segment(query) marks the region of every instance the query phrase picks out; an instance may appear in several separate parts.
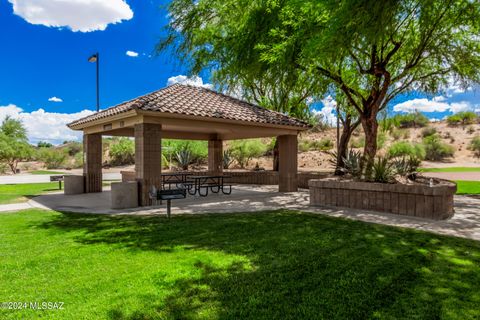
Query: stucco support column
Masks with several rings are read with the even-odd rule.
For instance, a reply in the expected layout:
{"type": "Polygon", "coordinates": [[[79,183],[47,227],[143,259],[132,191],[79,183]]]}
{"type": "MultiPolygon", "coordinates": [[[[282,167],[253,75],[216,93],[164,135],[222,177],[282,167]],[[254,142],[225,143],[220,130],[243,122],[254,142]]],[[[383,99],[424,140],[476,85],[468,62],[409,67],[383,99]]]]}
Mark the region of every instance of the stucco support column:
{"type": "Polygon", "coordinates": [[[213,173],[218,174],[223,172],[223,141],[221,140],[209,140],[208,143],[208,171],[213,173]]]}
{"type": "Polygon", "coordinates": [[[277,137],[279,145],[279,192],[292,192],[298,190],[297,163],[297,156],[298,150],[297,139],[297,135],[283,135],[277,137]]]}
{"type": "Polygon", "coordinates": [[[135,144],[135,167],[136,179],[139,184],[139,206],[147,206],[152,204],[152,200],[150,199],[148,194],[151,186],[155,186],[157,189],[161,188],[161,125],[157,124],[141,123],[134,126],[135,144]]]}
{"type": "Polygon", "coordinates": [[[86,134],[83,136],[84,150],[84,165],[85,187],[85,192],[87,193],[102,192],[102,136],[99,134],[86,134]]]}

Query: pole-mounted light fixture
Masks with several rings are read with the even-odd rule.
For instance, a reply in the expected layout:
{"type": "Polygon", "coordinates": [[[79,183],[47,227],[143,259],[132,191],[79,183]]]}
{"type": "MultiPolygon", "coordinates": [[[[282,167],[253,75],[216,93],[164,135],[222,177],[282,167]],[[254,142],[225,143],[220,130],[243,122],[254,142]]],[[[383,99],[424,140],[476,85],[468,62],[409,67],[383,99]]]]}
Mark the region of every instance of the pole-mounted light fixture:
{"type": "Polygon", "coordinates": [[[88,62],[92,63],[96,63],[96,92],[97,112],[98,112],[100,107],[99,94],[99,54],[98,52],[92,55],[88,58],[88,62]]]}

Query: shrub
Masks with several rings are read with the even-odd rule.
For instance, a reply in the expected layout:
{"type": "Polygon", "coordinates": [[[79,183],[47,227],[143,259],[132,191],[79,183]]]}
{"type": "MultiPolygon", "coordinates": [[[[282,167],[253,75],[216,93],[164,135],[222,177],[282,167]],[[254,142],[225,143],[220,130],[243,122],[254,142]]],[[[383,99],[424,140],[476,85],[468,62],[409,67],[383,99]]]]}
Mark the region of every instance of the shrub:
{"type": "Polygon", "coordinates": [[[426,160],[435,161],[439,161],[445,158],[450,157],[454,155],[454,148],[451,146],[442,142],[441,141],[438,135],[434,135],[423,138],[423,142],[426,154],[425,157],[426,160]]]}
{"type": "Polygon", "coordinates": [[[4,163],[0,163],[0,174],[6,174],[6,173],[8,169],[8,165],[4,163]]]}
{"type": "Polygon", "coordinates": [[[471,141],[469,147],[470,150],[474,152],[475,157],[480,158],[480,136],[475,136],[471,141]]]}
{"type": "Polygon", "coordinates": [[[266,145],[262,143],[260,139],[250,139],[246,140],[234,140],[231,142],[228,150],[230,150],[232,156],[235,160],[240,166],[241,168],[245,168],[250,160],[255,157],[259,157],[265,154],[267,149],[266,145]]]}
{"type": "Polygon", "coordinates": [[[306,152],[310,150],[310,142],[311,141],[302,139],[302,140],[299,141],[298,148],[300,152],[306,152]]]}
{"type": "Polygon", "coordinates": [[[205,162],[208,156],[208,144],[206,141],[182,140],[167,139],[162,141],[162,153],[168,158],[176,158],[176,154],[181,151],[185,150],[189,150],[191,154],[190,158],[191,162],[188,164],[197,163],[201,163],[205,162]]]}
{"type": "Polygon", "coordinates": [[[80,152],[74,155],[73,163],[72,164],[73,168],[82,168],[84,163],[83,154],[84,153],[80,152]]]}
{"type": "Polygon", "coordinates": [[[77,154],[82,152],[83,148],[82,144],[78,142],[69,142],[67,146],[66,147],[67,153],[68,151],[69,156],[74,156],[77,154]]]}
{"type": "Polygon", "coordinates": [[[394,116],[394,120],[393,120],[397,125],[398,127],[403,128],[424,127],[428,125],[429,121],[427,117],[423,114],[422,113],[417,111],[418,112],[403,114],[398,114],[394,116]]]}
{"type": "Polygon", "coordinates": [[[355,139],[351,139],[350,142],[350,147],[353,148],[363,148],[365,145],[365,138],[366,137],[362,136],[355,139]]]}
{"type": "Polygon", "coordinates": [[[307,120],[307,121],[312,127],[311,131],[316,132],[324,131],[331,128],[332,126],[326,120],[324,115],[320,113],[315,113],[317,114],[312,114],[307,120]]]}
{"type": "Polygon", "coordinates": [[[451,115],[447,117],[447,123],[452,126],[455,126],[460,124],[463,125],[471,124],[475,122],[477,118],[477,116],[474,112],[470,111],[462,111],[455,114],[451,115]]]}
{"type": "Polygon", "coordinates": [[[384,146],[387,139],[387,136],[385,132],[379,132],[377,136],[377,145],[378,149],[382,149],[384,146]]]}
{"type": "Polygon", "coordinates": [[[42,141],[40,141],[37,143],[37,147],[40,148],[50,148],[54,146],[51,143],[42,141]]]}
{"type": "Polygon", "coordinates": [[[424,137],[431,136],[437,134],[437,132],[436,128],[432,127],[425,127],[421,132],[421,136],[424,137]]]}
{"type": "Polygon", "coordinates": [[[426,155],[425,148],[420,144],[414,144],[404,141],[400,141],[392,144],[388,149],[387,154],[390,158],[397,157],[414,157],[420,159],[424,159],[426,155]]]}
{"type": "Polygon", "coordinates": [[[320,140],[300,140],[298,147],[301,152],[306,152],[312,150],[317,150],[326,151],[332,149],[334,145],[332,140],[328,138],[323,138],[320,140]]]}
{"type": "Polygon", "coordinates": [[[63,150],[59,149],[47,148],[40,148],[38,151],[38,157],[44,164],[47,169],[56,169],[60,168],[64,165],[67,158],[67,153],[63,150]]]}
{"type": "Polygon", "coordinates": [[[118,139],[113,139],[109,147],[110,164],[115,166],[118,165],[127,165],[135,163],[135,146],[134,141],[128,138],[120,138],[118,139]]]}

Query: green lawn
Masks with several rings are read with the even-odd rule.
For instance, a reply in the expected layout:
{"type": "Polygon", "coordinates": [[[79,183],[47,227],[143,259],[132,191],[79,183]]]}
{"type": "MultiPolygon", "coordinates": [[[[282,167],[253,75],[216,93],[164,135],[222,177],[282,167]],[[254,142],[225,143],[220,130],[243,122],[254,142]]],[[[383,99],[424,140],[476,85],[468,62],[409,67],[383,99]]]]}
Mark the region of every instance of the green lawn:
{"type": "Polygon", "coordinates": [[[480,167],[449,167],[445,168],[420,168],[420,171],[423,172],[480,172],[480,167]]]}
{"type": "Polygon", "coordinates": [[[74,214],[31,210],[12,214],[0,214],[1,263],[0,268],[0,301],[36,301],[65,302],[60,311],[0,310],[0,319],[31,319],[39,317],[65,319],[364,319],[471,319],[480,317],[480,242],[299,212],[281,211],[244,214],[223,214],[176,216],[169,221],[163,217],[142,217],[74,214]]]}
{"type": "Polygon", "coordinates": [[[0,204],[16,203],[29,201],[27,200],[32,197],[51,191],[58,191],[58,182],[47,183],[43,183],[21,184],[16,184],[0,185],[0,204]]]}
{"type": "Polygon", "coordinates": [[[457,194],[480,194],[480,182],[478,181],[455,181],[457,184],[457,194]]]}
{"type": "Polygon", "coordinates": [[[34,175],[62,175],[65,173],[63,172],[54,171],[42,170],[37,170],[29,172],[34,175]]]}

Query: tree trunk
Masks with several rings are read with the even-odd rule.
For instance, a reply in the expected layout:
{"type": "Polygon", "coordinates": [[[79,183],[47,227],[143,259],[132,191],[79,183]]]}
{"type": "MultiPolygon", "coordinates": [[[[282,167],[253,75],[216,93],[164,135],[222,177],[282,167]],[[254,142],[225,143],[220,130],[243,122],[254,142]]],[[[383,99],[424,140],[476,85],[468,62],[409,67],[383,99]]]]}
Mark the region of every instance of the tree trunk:
{"type": "Polygon", "coordinates": [[[347,118],[344,122],[337,151],[337,160],[336,164],[335,175],[342,175],[345,173],[340,169],[344,167],[344,158],[346,158],[348,149],[348,145],[354,130],[357,128],[360,123],[359,121],[352,124],[351,122],[351,118],[347,118]]]}
{"type": "Polygon", "coordinates": [[[279,171],[279,150],[278,139],[276,139],[275,142],[273,149],[273,171],[279,171]]]}
{"type": "Polygon", "coordinates": [[[376,112],[375,115],[372,111],[372,114],[368,116],[361,115],[361,119],[362,127],[363,127],[365,135],[364,157],[365,165],[364,163],[365,173],[365,177],[369,178],[371,176],[371,172],[373,164],[377,151],[377,143],[378,123],[376,117],[376,112]]]}

